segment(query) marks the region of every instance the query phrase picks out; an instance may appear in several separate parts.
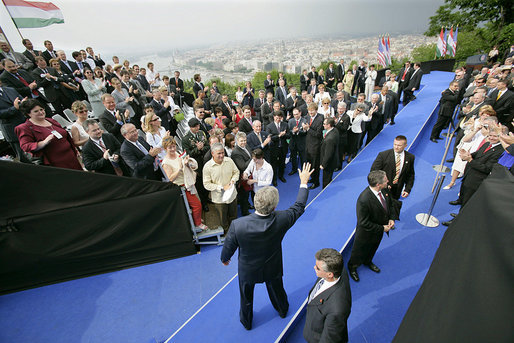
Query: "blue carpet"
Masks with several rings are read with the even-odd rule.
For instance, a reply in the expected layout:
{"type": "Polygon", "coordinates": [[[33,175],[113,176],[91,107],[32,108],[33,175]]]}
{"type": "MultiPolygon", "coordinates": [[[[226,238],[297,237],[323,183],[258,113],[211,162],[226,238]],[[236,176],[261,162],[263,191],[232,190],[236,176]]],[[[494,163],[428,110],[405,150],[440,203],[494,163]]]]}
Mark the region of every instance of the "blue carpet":
{"type": "MultiPolygon", "coordinates": [[[[47,286],[0,297],[0,342],[36,341],[45,342],[162,342],[175,332],[237,273],[236,257],[228,268],[219,263],[220,247],[203,247],[198,255],[47,286]]],[[[306,212],[286,236],[284,243],[284,282],[290,303],[290,312],[286,319],[279,318],[270,304],[264,285],[256,286],[254,310],[254,329],[248,333],[238,322],[239,295],[236,277],[173,337],[173,342],[269,342],[274,340],[301,306],[315,278],[313,254],[321,247],[332,247],[339,250],[352,234],[355,224],[355,200],[366,184],[366,176],[372,161],[378,152],[391,147],[395,135],[404,134],[412,142],[450,80],[451,73],[433,73],[423,77],[424,88],[420,92],[417,99],[399,113],[396,126],[387,126],[308,208],[306,212]]],[[[412,194],[404,203],[401,221],[389,239],[385,238],[374,262],[382,268],[382,273],[378,275],[361,268],[361,283],[352,285],[354,304],[349,321],[350,341],[385,342],[390,341],[426,272],[444,230],[440,227],[435,229],[425,229],[414,221],[415,213],[426,211],[431,201],[430,190],[435,174],[430,166],[439,162],[442,154],[442,144],[431,143],[423,130],[421,135],[410,149],[417,157],[416,162],[417,179],[412,194]]],[[[279,209],[287,208],[295,199],[299,183],[298,175],[287,177],[288,183],[279,183],[280,197],[279,209]]],[[[457,187],[442,194],[433,214],[439,218],[448,219],[449,205],[442,205],[456,198],[457,187]]],[[[301,325],[297,325],[287,341],[301,341],[301,325]]],[[[309,195],[309,202],[321,192],[319,188],[309,195]]]]}

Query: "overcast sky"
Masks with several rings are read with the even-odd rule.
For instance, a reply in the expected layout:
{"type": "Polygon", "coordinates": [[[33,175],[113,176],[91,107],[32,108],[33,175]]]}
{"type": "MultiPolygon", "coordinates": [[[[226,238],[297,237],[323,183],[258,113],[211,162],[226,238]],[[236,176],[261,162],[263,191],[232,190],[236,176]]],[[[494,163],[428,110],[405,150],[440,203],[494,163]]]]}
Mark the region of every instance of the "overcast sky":
{"type": "MultiPolygon", "coordinates": [[[[215,43],[278,38],[297,38],[349,35],[377,35],[387,33],[422,33],[427,29],[429,19],[444,0],[280,0],[202,0],[177,1],[173,0],[50,0],[63,11],[65,23],[37,29],[22,29],[21,33],[26,38],[31,39],[36,48],[40,49],[45,38],[51,40],[56,48],[72,50],[91,45],[97,52],[112,53],[153,52],[215,43]]],[[[16,50],[21,51],[21,40],[0,2],[0,20],[3,29],[16,50]]]]}

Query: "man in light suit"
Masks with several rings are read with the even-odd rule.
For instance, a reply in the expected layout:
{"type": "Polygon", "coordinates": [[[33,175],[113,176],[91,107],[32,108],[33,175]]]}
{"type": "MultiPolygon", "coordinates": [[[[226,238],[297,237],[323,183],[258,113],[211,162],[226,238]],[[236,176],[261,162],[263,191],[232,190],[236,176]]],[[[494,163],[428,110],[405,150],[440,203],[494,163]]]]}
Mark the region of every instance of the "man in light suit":
{"type": "Polygon", "coordinates": [[[329,342],[348,342],[348,337],[347,320],[351,311],[352,301],[348,275],[344,267],[344,262],[342,256],[337,250],[325,248],[318,251],[315,255],[316,262],[314,268],[318,280],[309,293],[306,316],[306,320],[303,332],[303,336],[308,343],[329,342]]]}
{"type": "Polygon", "coordinates": [[[19,110],[19,105],[23,99],[19,93],[13,88],[2,86],[2,83],[0,79],[0,129],[6,141],[8,142],[16,156],[21,162],[30,163],[23,150],[21,149],[18,138],[14,131],[15,127],[25,122],[26,118],[19,110]]]}
{"type": "Polygon", "coordinates": [[[130,169],[132,177],[150,180],[162,181],[163,175],[156,160],[156,157],[162,149],[158,147],[152,147],[142,138],[138,137],[138,132],[136,128],[133,124],[128,123],[123,125],[120,131],[125,139],[121,145],[120,154],[123,159],[130,169]]]}
{"type": "Polygon", "coordinates": [[[410,77],[409,81],[407,85],[404,90],[403,104],[405,107],[408,103],[416,98],[413,94],[415,90],[419,90],[422,76],[423,72],[420,67],[420,63],[415,63],[414,66],[414,70],[410,77]]]}
{"type": "Polygon", "coordinates": [[[0,41],[0,60],[7,58],[11,59],[23,69],[30,72],[34,67],[34,63],[22,53],[15,52],[11,50],[9,44],[8,46],[7,42],[0,41]]]}
{"type": "Polygon", "coordinates": [[[320,169],[323,170],[322,185],[324,189],[332,180],[332,176],[334,171],[339,165],[339,134],[337,129],[335,129],[335,122],[334,118],[330,117],[324,119],[323,126],[325,132],[324,137],[321,145],[320,156],[320,169]]]}
{"type": "Polygon", "coordinates": [[[291,138],[289,143],[290,157],[292,168],[291,172],[287,175],[292,175],[296,173],[298,168],[298,157],[301,165],[306,161],[305,154],[305,149],[306,133],[303,129],[303,124],[307,124],[306,119],[302,117],[301,112],[298,108],[294,108],[292,112],[293,116],[288,122],[288,129],[290,133],[291,138]]]}
{"type": "Polygon", "coordinates": [[[350,259],[348,263],[348,270],[352,279],[357,282],[360,280],[359,276],[357,272],[357,267],[363,264],[367,266],[374,272],[379,273],[380,269],[372,262],[372,260],[383,236],[384,232],[388,233],[392,229],[394,229],[394,220],[398,219],[397,207],[393,203],[392,199],[387,192],[388,180],[385,172],[381,170],[376,170],[369,173],[367,178],[369,186],[365,188],[358,198],[356,207],[357,215],[357,224],[355,236],[350,259]]]}
{"type": "Polygon", "coordinates": [[[381,170],[385,172],[389,181],[388,183],[389,191],[392,197],[398,200],[401,195],[404,199],[410,194],[415,180],[415,173],[414,166],[415,156],[407,151],[405,151],[407,144],[407,137],[400,135],[395,138],[393,145],[393,149],[386,150],[379,153],[372,165],[370,171],[377,170],[381,170]]]}
{"type": "Polygon", "coordinates": [[[300,174],[300,189],[295,204],[285,211],[275,211],[278,201],[278,190],[271,186],[260,189],[255,195],[254,202],[256,212],[244,217],[234,220],[231,224],[221,254],[221,261],[224,265],[228,265],[233,254],[239,248],[238,268],[240,295],[240,321],[247,330],[251,330],[253,315],[253,292],[256,283],[265,283],[273,306],[282,318],[286,317],[289,306],[286,293],[283,286],[282,277],[283,273],[281,241],[286,233],[301,215],[303,214],[308,196],[307,182],[312,172],[309,164],[305,164],[300,174]]]}

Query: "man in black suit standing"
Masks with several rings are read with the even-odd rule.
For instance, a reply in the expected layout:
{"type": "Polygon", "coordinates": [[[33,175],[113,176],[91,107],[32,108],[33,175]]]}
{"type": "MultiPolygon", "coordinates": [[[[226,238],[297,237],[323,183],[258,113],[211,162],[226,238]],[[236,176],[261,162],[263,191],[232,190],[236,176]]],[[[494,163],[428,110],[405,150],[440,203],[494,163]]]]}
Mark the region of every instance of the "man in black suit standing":
{"type": "Polygon", "coordinates": [[[261,107],[261,112],[260,110],[262,123],[263,124],[265,128],[267,125],[273,121],[272,114],[273,110],[274,112],[273,105],[273,94],[268,92],[266,95],[266,100],[262,106],[261,107]]]}
{"type": "Polygon", "coordinates": [[[19,110],[19,105],[23,99],[19,93],[13,88],[2,86],[2,82],[0,80],[0,129],[6,142],[8,142],[16,156],[21,162],[30,163],[23,150],[21,149],[18,138],[14,131],[15,127],[25,122],[26,118],[19,110]]]}
{"type": "Polygon", "coordinates": [[[270,135],[271,139],[270,148],[270,163],[273,169],[273,185],[277,186],[277,178],[284,183],[287,182],[283,176],[285,167],[285,160],[288,148],[287,140],[290,135],[288,129],[287,123],[283,121],[283,112],[279,110],[273,113],[273,117],[274,121],[267,126],[266,130],[270,135]]]}
{"type": "Polygon", "coordinates": [[[137,178],[160,181],[162,180],[163,174],[161,171],[159,163],[156,159],[156,157],[163,148],[157,147],[152,147],[142,138],[138,137],[138,132],[136,128],[133,124],[128,123],[123,125],[121,128],[121,133],[125,139],[121,146],[120,152],[121,156],[130,169],[131,176],[137,178]]]}
{"type": "Polygon", "coordinates": [[[259,90],[259,97],[254,100],[254,108],[256,119],[262,121],[261,109],[262,105],[266,102],[264,90],[259,90]]]}
{"type": "Polygon", "coordinates": [[[42,55],[45,59],[48,65],[50,59],[58,57],[55,50],[54,50],[52,42],[48,40],[45,40],[44,43],[46,50],[42,52],[42,55]]]}
{"type": "Polygon", "coordinates": [[[282,281],[283,271],[281,242],[286,233],[303,213],[308,196],[307,182],[312,172],[309,164],[305,164],[300,174],[300,188],[295,204],[285,211],[275,211],[279,198],[277,189],[273,187],[265,187],[256,192],[254,199],[255,213],[234,220],[231,224],[226,237],[221,255],[221,261],[224,265],[228,265],[233,254],[239,247],[238,269],[240,296],[240,321],[247,330],[251,330],[253,315],[253,296],[255,284],[265,282],[273,306],[282,318],[286,317],[289,305],[282,281]]]}
{"type": "Polygon", "coordinates": [[[22,44],[24,45],[26,49],[23,53],[34,65],[35,66],[36,64],[35,57],[40,56],[41,56],[41,51],[35,50],[33,49],[33,45],[31,41],[30,40],[25,38],[25,39],[22,40],[22,44]]]}
{"type": "Polygon", "coordinates": [[[414,70],[410,77],[409,81],[406,86],[404,90],[403,104],[405,107],[408,103],[416,98],[413,94],[414,90],[419,90],[422,76],[423,72],[420,67],[420,63],[415,63],[414,66],[414,70]]]}
{"type": "Polygon", "coordinates": [[[282,78],[278,83],[278,86],[275,91],[275,99],[280,102],[280,108],[281,110],[285,110],[287,95],[287,91],[285,86],[285,82],[282,78]]]}
{"type": "MultiPolygon", "coordinates": [[[[316,86],[317,84],[318,76],[319,76],[318,72],[316,70],[315,66],[313,66],[312,65],[311,70],[308,74],[308,76],[311,81],[314,80],[316,81],[316,86]]],[[[312,85],[312,82],[311,83],[312,85]]]]}
{"type": "MultiPolygon", "coordinates": [[[[448,202],[452,205],[461,205],[461,209],[466,204],[482,183],[490,174],[494,165],[498,162],[498,160],[504,151],[504,149],[500,141],[500,131],[495,129],[493,130],[489,130],[489,133],[480,146],[478,150],[473,153],[470,153],[464,149],[460,149],[459,153],[462,160],[468,162],[465,168],[458,199],[448,202]]],[[[452,220],[441,223],[447,227],[452,223],[453,219],[452,220]]],[[[457,214],[452,214],[453,218],[457,216],[457,214]]]]}
{"type": "Polygon", "coordinates": [[[309,82],[310,78],[309,77],[306,69],[305,68],[302,72],[302,74],[300,77],[300,83],[301,85],[300,90],[302,91],[307,90],[308,86],[309,86],[309,82]]]}
{"type": "Polygon", "coordinates": [[[407,144],[407,137],[400,135],[395,138],[393,145],[393,149],[386,150],[379,153],[372,165],[370,171],[381,170],[385,172],[389,182],[388,181],[389,192],[394,199],[399,199],[401,195],[403,198],[407,197],[410,193],[414,184],[415,176],[414,164],[415,156],[407,151],[405,151],[407,144]]]}
{"type": "Polygon", "coordinates": [[[95,55],[94,51],[93,51],[92,47],[86,47],[87,56],[86,58],[93,61],[96,67],[99,67],[103,69],[103,67],[105,64],[105,62],[101,59],[100,55],[95,55]]]}
{"type": "Polygon", "coordinates": [[[123,175],[130,176],[129,172],[124,162],[120,156],[120,151],[121,145],[117,139],[111,134],[103,132],[96,121],[92,119],[87,119],[83,124],[85,130],[88,134],[90,138],[84,145],[82,148],[82,156],[84,165],[87,170],[101,173],[121,176],[123,175]]]}
{"type": "Polygon", "coordinates": [[[305,149],[306,133],[303,129],[303,124],[307,124],[306,119],[301,116],[301,112],[298,108],[294,108],[292,112],[293,116],[288,122],[288,128],[291,137],[289,142],[290,158],[292,169],[288,175],[292,175],[296,173],[298,168],[298,157],[301,165],[306,161],[305,154],[305,149]]]}
{"type": "Polygon", "coordinates": [[[242,118],[239,122],[238,126],[240,132],[244,132],[245,134],[249,134],[253,129],[253,120],[255,120],[258,118],[252,118],[251,114],[251,110],[250,106],[246,105],[244,106],[243,107],[243,112],[244,118],[242,118]]]}
{"type": "Polygon", "coordinates": [[[198,91],[202,90],[204,89],[204,85],[201,81],[201,76],[200,74],[196,74],[194,75],[194,79],[195,83],[193,85],[193,91],[196,98],[198,98],[198,91]]]}
{"type": "Polygon", "coordinates": [[[120,131],[121,127],[126,123],[130,122],[130,114],[128,108],[122,115],[116,108],[116,104],[114,98],[109,94],[103,94],[102,97],[102,102],[106,110],[99,116],[99,120],[102,125],[106,130],[117,138],[121,144],[124,140],[124,139],[120,131]]]}
{"type": "MultiPolygon", "coordinates": [[[[155,113],[161,120],[162,125],[165,129],[165,130],[169,131],[172,126],[171,123],[173,119],[171,113],[172,109],[170,104],[168,100],[162,99],[162,94],[157,88],[152,91],[153,98],[151,102],[147,106],[152,107],[155,113]]],[[[145,110],[146,112],[146,107],[145,110]]]]}
{"type": "Polygon", "coordinates": [[[432,130],[430,138],[431,142],[437,143],[437,139],[442,139],[440,136],[441,131],[448,126],[452,118],[458,98],[459,83],[456,81],[452,81],[449,86],[449,88],[443,91],[442,95],[439,101],[440,105],[437,121],[432,130]]]}
{"type": "Polygon", "coordinates": [[[378,135],[383,128],[384,122],[385,122],[384,118],[384,108],[383,104],[379,102],[380,96],[376,93],[371,96],[370,108],[368,113],[372,115],[371,121],[367,123],[367,134],[366,145],[370,143],[376,135],[378,135]]]}
{"type": "Polygon", "coordinates": [[[335,71],[333,67],[333,63],[330,63],[329,66],[326,71],[326,75],[327,88],[332,88],[335,82],[335,71]]]}
{"type": "MultiPolygon", "coordinates": [[[[514,113],[514,93],[507,88],[508,84],[508,79],[503,79],[497,81],[497,89],[491,93],[492,106],[495,111],[497,116],[500,123],[507,126],[511,126],[512,121],[514,113]]],[[[510,127],[508,128],[512,130],[514,128],[510,127]]]]}
{"type": "Polygon", "coordinates": [[[60,86],[59,77],[55,69],[47,66],[46,62],[42,56],[36,56],[35,60],[38,67],[32,71],[32,75],[37,83],[38,88],[43,87],[46,99],[51,103],[57,113],[64,115],[65,106],[62,97],[63,96],[60,90],[60,86]]]}
{"type": "Polygon", "coordinates": [[[381,170],[370,171],[367,178],[369,186],[359,196],[356,207],[357,213],[357,224],[354,241],[348,266],[348,270],[352,279],[357,282],[360,280],[357,271],[357,267],[363,264],[367,266],[374,272],[379,273],[380,269],[372,262],[372,260],[383,236],[384,232],[388,233],[392,229],[394,229],[394,220],[399,219],[396,207],[393,203],[392,199],[387,192],[388,180],[385,172],[381,170]]]}
{"type": "Polygon", "coordinates": [[[222,109],[223,115],[227,117],[228,118],[232,118],[233,110],[233,108],[228,98],[228,95],[224,94],[223,94],[221,98],[221,102],[218,106],[222,109]]]}
{"type": "Polygon", "coordinates": [[[315,255],[316,262],[314,268],[318,280],[309,293],[305,324],[303,332],[303,336],[308,343],[329,342],[348,342],[348,337],[347,320],[350,314],[352,302],[348,274],[344,267],[344,262],[342,256],[337,250],[326,248],[318,251],[315,255]]]}
{"type": "Polygon", "coordinates": [[[308,107],[307,123],[303,124],[303,130],[307,132],[306,137],[306,160],[312,165],[314,169],[311,180],[312,185],[308,188],[315,189],[320,185],[319,181],[320,165],[320,154],[321,144],[323,137],[323,116],[317,113],[318,106],[314,103],[311,103],[308,107]]]}
{"type": "Polygon", "coordinates": [[[274,94],[274,90],[275,84],[274,80],[271,78],[271,74],[267,74],[266,79],[264,82],[264,86],[265,88],[266,94],[272,92],[270,93],[274,94]]]}
{"type": "Polygon", "coordinates": [[[398,99],[402,98],[401,97],[402,92],[409,82],[412,72],[413,72],[411,67],[410,66],[410,62],[406,62],[404,66],[400,70],[397,77],[396,82],[397,80],[399,84],[398,87],[398,99]]]}
{"type": "MultiPolygon", "coordinates": [[[[243,132],[237,132],[235,139],[237,144],[232,151],[231,158],[236,165],[242,177],[245,171],[252,159],[252,153],[249,149],[247,145],[247,135],[243,132]]],[[[249,192],[245,190],[243,186],[239,183],[237,193],[238,203],[241,209],[242,216],[245,216],[249,214],[250,205],[248,200],[249,196],[249,192]]],[[[238,182],[241,183],[241,180],[238,182]]]]}
{"type": "Polygon", "coordinates": [[[344,59],[341,59],[339,64],[338,64],[336,68],[335,75],[337,83],[342,82],[346,72],[345,68],[344,59]]]}
{"type": "Polygon", "coordinates": [[[323,170],[322,185],[324,189],[332,180],[332,176],[334,171],[339,165],[339,134],[337,129],[335,129],[335,122],[334,118],[330,117],[324,119],[323,127],[325,131],[324,137],[321,146],[320,169],[323,170]]]}

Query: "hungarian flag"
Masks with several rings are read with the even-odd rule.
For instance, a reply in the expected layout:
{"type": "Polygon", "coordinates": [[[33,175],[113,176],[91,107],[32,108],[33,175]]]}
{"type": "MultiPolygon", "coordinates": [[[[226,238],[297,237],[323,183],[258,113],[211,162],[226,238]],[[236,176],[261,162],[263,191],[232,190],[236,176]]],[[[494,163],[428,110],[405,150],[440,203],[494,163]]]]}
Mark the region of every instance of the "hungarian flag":
{"type": "Polygon", "coordinates": [[[444,57],[446,53],[446,36],[444,30],[442,26],[441,31],[438,40],[437,45],[436,56],[439,57],[444,57]]]}
{"type": "Polygon", "coordinates": [[[389,35],[387,36],[386,47],[387,57],[388,65],[390,65],[392,64],[390,48],[390,39],[389,35]]]}
{"type": "Polygon", "coordinates": [[[48,26],[53,24],[64,23],[63,15],[60,9],[52,3],[48,2],[41,2],[17,0],[3,0],[4,3],[11,17],[18,28],[36,28],[48,26]]]}
{"type": "Polygon", "coordinates": [[[385,47],[383,44],[383,38],[380,38],[379,36],[379,41],[377,55],[378,61],[381,66],[386,67],[387,65],[387,60],[385,47]]]}

